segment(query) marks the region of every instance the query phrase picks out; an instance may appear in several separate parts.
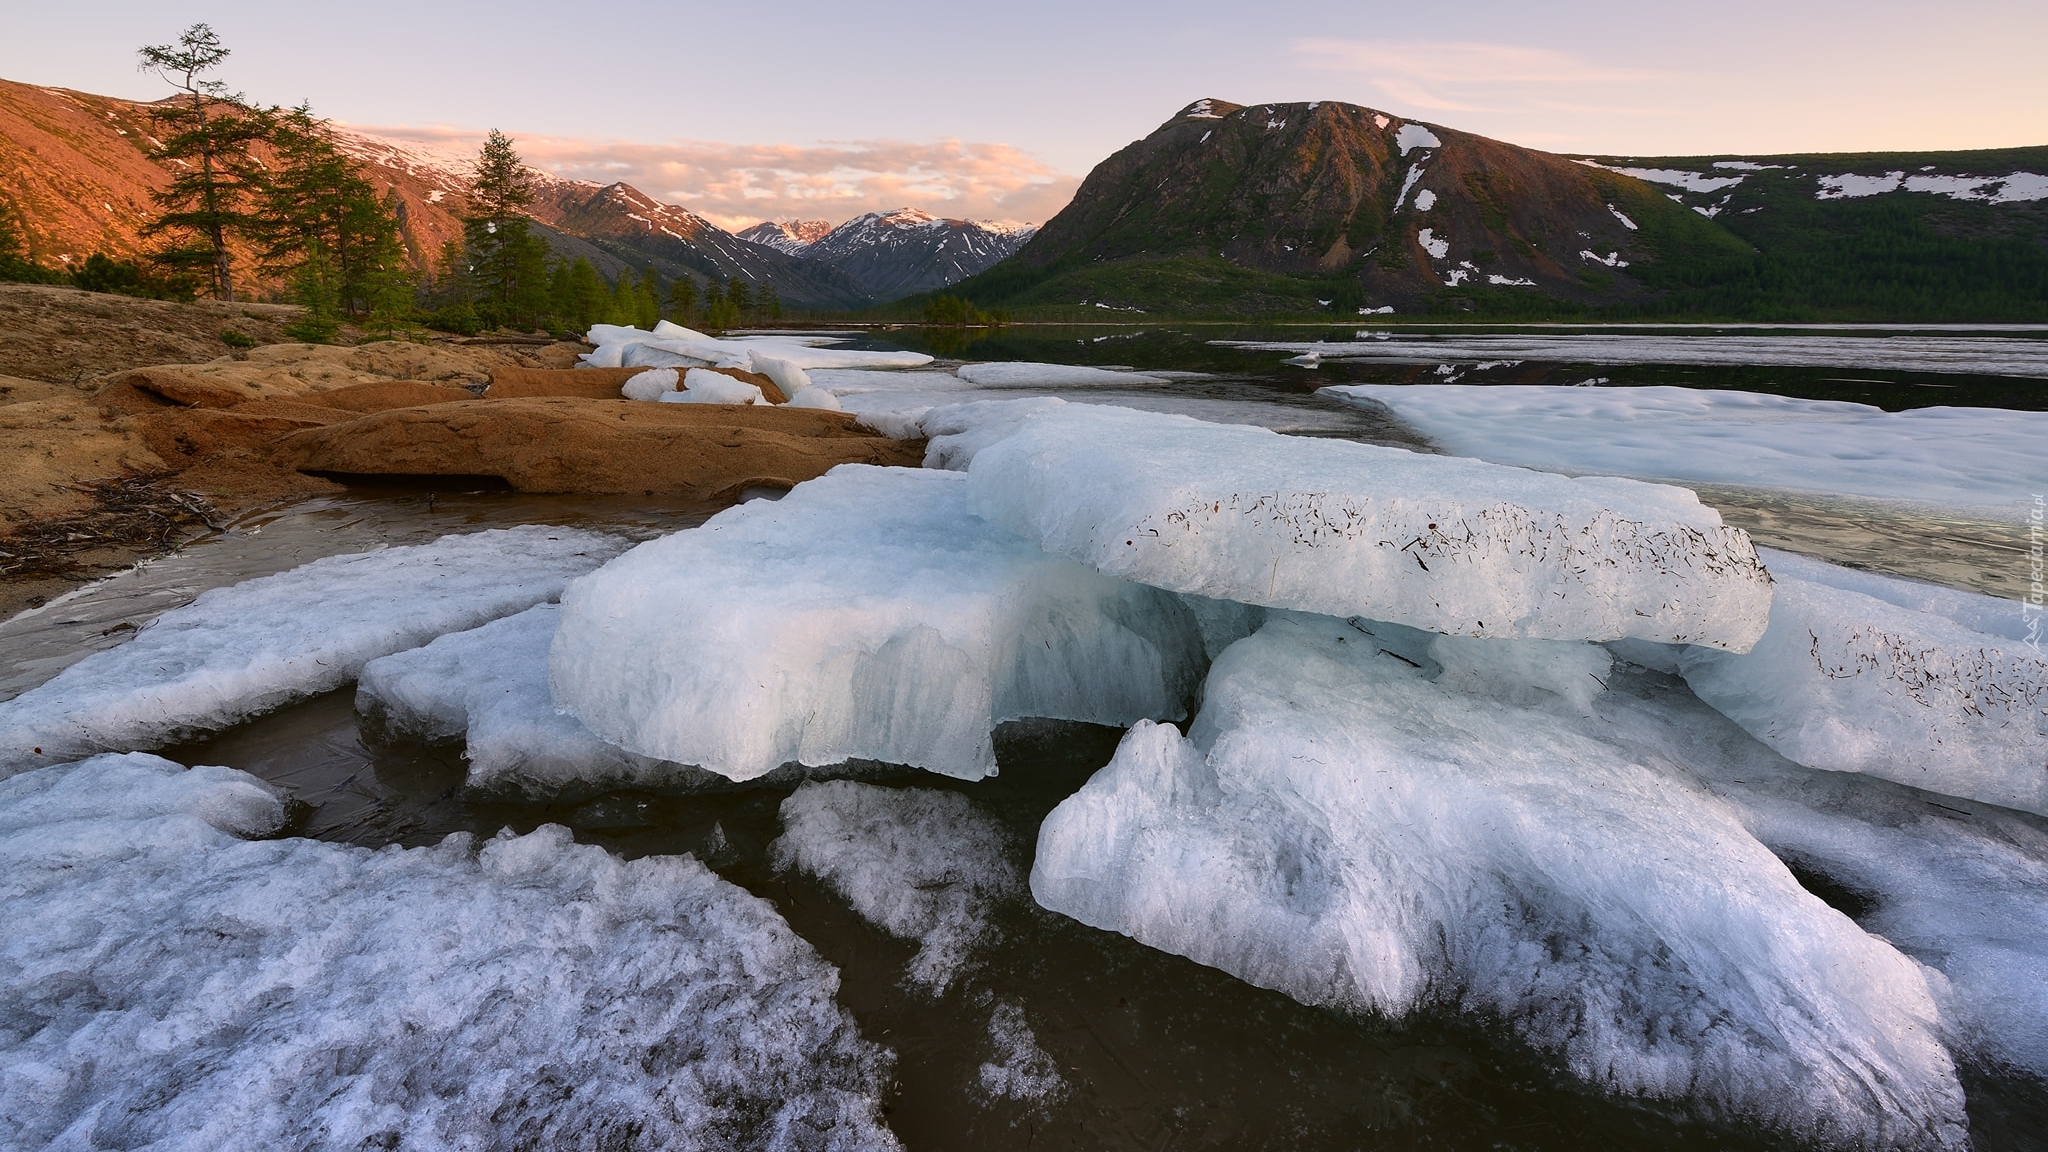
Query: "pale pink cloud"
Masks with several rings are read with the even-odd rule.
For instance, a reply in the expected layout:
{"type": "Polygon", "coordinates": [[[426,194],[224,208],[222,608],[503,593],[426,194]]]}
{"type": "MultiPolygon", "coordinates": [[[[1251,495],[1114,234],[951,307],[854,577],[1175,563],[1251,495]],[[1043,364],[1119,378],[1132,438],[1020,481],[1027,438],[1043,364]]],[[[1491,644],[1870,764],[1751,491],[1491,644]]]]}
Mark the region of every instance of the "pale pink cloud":
{"type": "MultiPolygon", "coordinates": [[[[1080,180],[1011,145],[944,140],[928,143],[881,140],[829,143],[815,146],[730,144],[687,140],[660,144],[514,135],[515,146],[527,164],[565,179],[628,183],[660,201],[682,206],[731,231],[770,219],[824,219],[836,224],[861,213],[910,206],[948,217],[1041,223],[1067,204],[1080,180]]],[[[424,146],[449,157],[473,156],[484,133],[454,128],[352,126],[352,130],[424,146]]]]}

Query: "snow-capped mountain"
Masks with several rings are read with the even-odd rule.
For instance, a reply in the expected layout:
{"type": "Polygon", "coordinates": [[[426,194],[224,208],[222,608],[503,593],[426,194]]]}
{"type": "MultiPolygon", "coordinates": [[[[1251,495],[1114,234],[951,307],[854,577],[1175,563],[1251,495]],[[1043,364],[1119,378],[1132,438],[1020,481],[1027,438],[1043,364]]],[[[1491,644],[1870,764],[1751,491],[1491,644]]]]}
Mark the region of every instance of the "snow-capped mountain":
{"type": "Polygon", "coordinates": [[[801,254],[802,250],[831,232],[832,226],[828,221],[818,220],[766,221],[736,233],[739,238],[793,255],[801,254]]]}
{"type": "Polygon", "coordinates": [[[741,238],[797,256],[807,262],[842,273],[882,302],[949,285],[986,269],[1017,251],[1037,229],[1034,225],[941,218],[909,206],[887,212],[867,213],[825,232],[818,222],[766,222],[738,233],[741,238]]]}

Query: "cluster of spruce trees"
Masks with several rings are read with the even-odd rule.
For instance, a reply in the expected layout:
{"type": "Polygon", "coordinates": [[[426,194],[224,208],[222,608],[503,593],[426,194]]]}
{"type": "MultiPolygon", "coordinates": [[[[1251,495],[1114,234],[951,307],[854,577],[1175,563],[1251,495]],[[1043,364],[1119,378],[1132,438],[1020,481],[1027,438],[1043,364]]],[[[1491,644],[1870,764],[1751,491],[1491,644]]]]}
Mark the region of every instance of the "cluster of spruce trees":
{"type": "Polygon", "coordinates": [[[306,310],[286,331],[300,340],[329,341],[346,321],[385,336],[425,326],[469,334],[499,328],[577,333],[600,321],[649,327],[662,318],[717,328],[780,317],[781,305],[772,288],[681,275],[666,284],[655,270],[623,271],[609,286],[587,259],[555,259],[525,213],[533,198],[531,177],[507,137],[493,129],[474,166],[461,242],[444,244],[437,275],[418,277],[400,225],[404,211],[394,188],[380,195],[305,104],[289,109],[256,106],[212,76],[230,53],[209,26],[196,23],[173,44],[142,47],[140,67],[165,79],[177,93],[153,112],[161,139],[150,155],[173,172],[169,186],[152,194],[159,213],[143,230],[157,245],[142,262],[119,261],[100,253],[65,271],[45,268],[28,259],[21,222],[0,201],[0,280],[67,283],[90,290],[186,299],[203,294],[234,302],[243,270],[237,266],[236,251],[254,252],[258,274],[306,310]]]}

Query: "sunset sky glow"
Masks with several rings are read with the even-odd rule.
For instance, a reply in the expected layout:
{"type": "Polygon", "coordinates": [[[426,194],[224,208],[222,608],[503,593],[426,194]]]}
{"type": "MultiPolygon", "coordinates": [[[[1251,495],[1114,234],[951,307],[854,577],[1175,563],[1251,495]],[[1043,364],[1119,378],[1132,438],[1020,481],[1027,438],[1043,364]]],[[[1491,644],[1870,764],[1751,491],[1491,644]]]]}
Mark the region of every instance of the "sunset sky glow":
{"type": "Polygon", "coordinates": [[[1534,4],[1481,0],[1426,5],[1290,0],[1259,6],[1190,0],[1168,4],[1042,3],[1026,9],[913,2],[867,7],[811,3],[445,3],[367,0],[340,11],[240,0],[112,1],[94,5],[15,5],[0,53],[0,77],[149,100],[165,90],[134,69],[134,48],[208,20],[235,52],[225,71],[229,84],[264,102],[311,101],[318,113],[366,130],[465,151],[493,125],[515,136],[528,160],[565,176],[626,181],[732,228],[773,216],[832,219],[907,204],[954,216],[1043,221],[1095,163],[1203,95],[1241,102],[1340,99],[1552,151],[1646,154],[1972,148],[2048,144],[2048,74],[2036,55],[2048,38],[2048,5],[1997,0],[1928,4],[1734,0],[1708,8],[1589,2],[1534,4]]]}

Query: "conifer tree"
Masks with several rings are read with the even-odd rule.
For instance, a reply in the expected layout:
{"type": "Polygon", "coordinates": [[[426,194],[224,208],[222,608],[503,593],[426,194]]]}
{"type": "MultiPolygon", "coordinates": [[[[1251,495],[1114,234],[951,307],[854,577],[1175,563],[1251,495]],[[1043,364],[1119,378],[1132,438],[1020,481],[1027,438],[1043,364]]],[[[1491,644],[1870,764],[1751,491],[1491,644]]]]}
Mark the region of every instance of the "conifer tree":
{"type": "Polygon", "coordinates": [[[152,112],[163,137],[149,155],[155,160],[179,162],[168,187],[151,195],[162,213],[143,228],[146,236],[172,235],[186,238],[158,253],[154,259],[174,269],[207,269],[216,295],[223,300],[234,300],[234,281],[229,238],[245,229],[249,219],[247,204],[260,168],[249,149],[270,134],[269,116],[246,105],[240,94],[230,94],[224,82],[206,77],[230,54],[210,27],[200,22],[189,27],[175,44],[145,46],[139,50],[139,70],[155,73],[182,93],[152,112]]]}
{"type": "Polygon", "coordinates": [[[752,294],[747,284],[740,277],[736,276],[727,284],[726,296],[734,312],[736,321],[743,322],[753,315],[755,305],[752,294]]]}
{"type": "Polygon", "coordinates": [[[463,217],[465,270],[473,290],[477,311],[488,324],[530,327],[538,323],[547,303],[549,280],[546,242],[534,234],[524,210],[532,201],[531,179],[507,136],[494,128],[480,152],[474,171],[468,214],[463,217]]]}
{"type": "MultiPolygon", "coordinates": [[[[387,324],[404,310],[399,298],[410,293],[410,279],[396,219],[396,194],[382,198],[331,140],[324,125],[304,105],[274,117],[272,143],[275,160],[257,192],[250,228],[267,271],[286,275],[299,304],[355,316],[381,310],[387,324]]],[[[315,321],[310,331],[321,329],[323,321],[315,321]]]]}
{"type": "Polygon", "coordinates": [[[696,278],[686,273],[677,277],[672,283],[668,295],[668,307],[672,320],[685,325],[695,325],[700,307],[700,289],[696,278]]]}
{"type": "Polygon", "coordinates": [[[770,322],[780,320],[782,313],[782,305],[778,293],[772,284],[762,284],[758,294],[757,311],[760,316],[770,322]]]}

